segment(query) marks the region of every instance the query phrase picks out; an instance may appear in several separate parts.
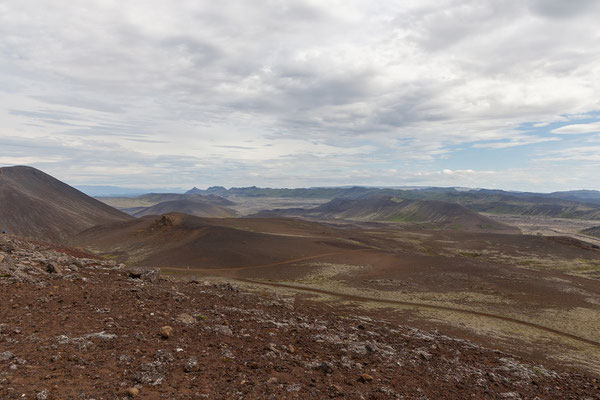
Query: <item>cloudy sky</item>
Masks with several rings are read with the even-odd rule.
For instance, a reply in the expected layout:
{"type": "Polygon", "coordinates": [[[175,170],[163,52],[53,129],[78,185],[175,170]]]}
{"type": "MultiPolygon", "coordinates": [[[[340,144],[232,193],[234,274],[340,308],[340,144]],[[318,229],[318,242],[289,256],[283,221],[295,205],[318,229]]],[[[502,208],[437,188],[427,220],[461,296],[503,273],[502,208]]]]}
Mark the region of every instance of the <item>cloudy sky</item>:
{"type": "Polygon", "coordinates": [[[464,186],[546,191],[581,188],[600,189],[600,2],[595,0],[419,0],[412,1],[312,0],[128,1],[0,0],[0,165],[25,164],[35,166],[71,184],[112,185],[133,187],[250,186],[290,187],[352,184],[464,186]]]}

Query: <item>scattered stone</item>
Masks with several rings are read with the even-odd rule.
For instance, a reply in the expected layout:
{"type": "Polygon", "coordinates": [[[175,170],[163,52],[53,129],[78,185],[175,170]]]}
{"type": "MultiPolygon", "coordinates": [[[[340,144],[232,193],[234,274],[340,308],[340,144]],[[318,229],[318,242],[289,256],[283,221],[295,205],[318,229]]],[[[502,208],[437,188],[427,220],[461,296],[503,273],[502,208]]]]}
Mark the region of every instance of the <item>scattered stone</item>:
{"type": "Polygon", "coordinates": [[[189,314],[185,313],[182,313],[178,315],[176,319],[177,321],[186,325],[192,325],[196,323],[196,318],[195,318],[189,314]]]}
{"type": "Polygon", "coordinates": [[[371,375],[364,373],[365,374],[361,374],[359,378],[359,381],[363,383],[367,383],[373,381],[373,377],[371,375]]]}
{"type": "Polygon", "coordinates": [[[173,328],[169,326],[164,326],[160,328],[160,333],[161,337],[165,339],[169,339],[172,336],[173,332],[173,328]]]}
{"type": "Polygon", "coordinates": [[[267,350],[275,352],[277,351],[276,345],[273,343],[269,343],[266,348],[267,350]]]}
{"type": "Polygon", "coordinates": [[[9,351],[4,351],[6,352],[0,353],[0,361],[8,361],[15,357],[13,353],[9,351]]]}
{"type": "Polygon", "coordinates": [[[234,334],[233,333],[230,327],[223,325],[219,325],[212,327],[212,329],[214,332],[228,336],[232,336],[234,334]]]}
{"type": "Polygon", "coordinates": [[[88,339],[96,338],[104,340],[111,340],[117,337],[117,335],[115,334],[110,334],[103,331],[100,332],[87,334],[83,336],[83,338],[88,339]]]}
{"type": "Polygon", "coordinates": [[[326,374],[329,374],[333,372],[333,368],[331,364],[329,362],[325,361],[324,361],[316,367],[316,369],[321,371],[326,374]]]}
{"type": "Polygon", "coordinates": [[[154,362],[145,363],[140,366],[140,371],[136,375],[136,381],[139,383],[153,386],[157,386],[163,383],[165,379],[164,369],[165,369],[164,365],[159,361],[152,361],[154,362]]]}
{"type": "Polygon", "coordinates": [[[432,354],[424,350],[417,350],[416,353],[417,354],[424,360],[430,361],[433,357],[432,354]]]}
{"type": "Polygon", "coordinates": [[[295,348],[291,343],[288,347],[289,352],[293,354],[294,352],[295,354],[295,348]]]}
{"type": "Polygon", "coordinates": [[[184,367],[184,370],[186,373],[195,372],[199,370],[199,366],[198,361],[195,357],[190,357],[184,367]]]}
{"type": "Polygon", "coordinates": [[[132,268],[127,271],[127,274],[130,278],[144,280],[142,281],[154,282],[159,278],[159,274],[158,270],[154,269],[136,268],[132,268]]]}
{"type": "Polygon", "coordinates": [[[1,250],[6,253],[10,254],[14,252],[16,250],[14,244],[10,242],[0,242],[0,250],[1,250]]]}
{"type": "Polygon", "coordinates": [[[332,387],[333,391],[339,396],[343,395],[344,394],[343,389],[340,385],[333,384],[332,387]]]}
{"type": "Polygon", "coordinates": [[[46,271],[51,274],[61,274],[62,272],[62,268],[59,264],[51,262],[46,264],[46,271]]]}
{"type": "Polygon", "coordinates": [[[48,390],[44,389],[46,390],[40,391],[42,392],[37,393],[36,398],[36,400],[48,400],[49,396],[49,394],[48,390]]]}

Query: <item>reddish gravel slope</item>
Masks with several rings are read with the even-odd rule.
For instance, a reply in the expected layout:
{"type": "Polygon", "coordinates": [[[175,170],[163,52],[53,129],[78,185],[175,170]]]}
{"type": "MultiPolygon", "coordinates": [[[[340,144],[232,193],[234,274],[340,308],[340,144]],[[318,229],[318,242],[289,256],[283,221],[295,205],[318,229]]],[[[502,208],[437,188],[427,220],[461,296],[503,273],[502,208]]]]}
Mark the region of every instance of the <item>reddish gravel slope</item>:
{"type": "Polygon", "coordinates": [[[512,355],[488,349],[432,331],[419,330],[382,320],[381,315],[354,312],[332,305],[317,304],[300,298],[278,296],[268,292],[249,292],[227,283],[172,280],[158,277],[154,271],[130,270],[113,262],[73,257],[46,246],[3,235],[0,239],[0,288],[4,293],[0,316],[0,399],[116,399],[132,396],[144,399],[314,399],[333,398],[356,399],[554,399],[563,398],[600,399],[600,382],[597,376],[565,367],[545,367],[512,355]]]}

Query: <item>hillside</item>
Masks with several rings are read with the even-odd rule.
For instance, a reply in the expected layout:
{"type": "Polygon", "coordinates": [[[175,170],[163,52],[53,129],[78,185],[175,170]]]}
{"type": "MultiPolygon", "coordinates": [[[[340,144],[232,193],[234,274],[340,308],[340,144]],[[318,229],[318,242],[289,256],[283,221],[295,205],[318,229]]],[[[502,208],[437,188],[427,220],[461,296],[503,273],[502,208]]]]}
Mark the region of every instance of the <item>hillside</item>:
{"type": "Polygon", "coordinates": [[[180,200],[165,201],[149,207],[137,211],[132,215],[139,217],[150,215],[160,215],[173,212],[178,212],[201,217],[213,217],[217,218],[232,217],[236,216],[237,212],[235,210],[216,204],[209,200],[197,199],[184,199],[180,200]]]}
{"type": "Polygon", "coordinates": [[[581,231],[579,232],[585,235],[592,236],[600,238],[600,226],[595,226],[581,231]]]}
{"type": "Polygon", "coordinates": [[[309,254],[321,254],[340,250],[340,246],[347,248],[358,248],[342,241],[328,243],[323,240],[330,229],[319,224],[285,219],[250,219],[202,218],[180,213],[173,213],[160,216],[148,216],[136,220],[94,227],[83,232],[73,239],[73,244],[133,265],[212,268],[247,266],[274,263],[309,254]]]}
{"type": "Polygon", "coordinates": [[[500,223],[481,215],[458,204],[428,200],[416,200],[398,199],[388,196],[374,196],[369,198],[356,200],[348,199],[336,199],[311,209],[285,209],[269,211],[258,215],[266,216],[270,215],[295,216],[330,220],[335,219],[376,222],[401,222],[425,224],[430,228],[443,228],[465,230],[490,230],[519,231],[507,225],[500,223]]]}
{"type": "Polygon", "coordinates": [[[415,328],[403,317],[395,317],[390,310],[351,307],[333,302],[326,304],[292,292],[280,293],[213,280],[175,280],[162,277],[154,271],[133,269],[109,261],[90,258],[84,254],[40,245],[7,235],[0,237],[0,287],[13,306],[0,307],[0,338],[2,342],[0,399],[166,399],[326,399],[461,399],[472,398],[525,399],[598,398],[598,376],[566,365],[544,364],[499,348],[498,339],[486,346],[456,337],[447,329],[415,328]]]}
{"type": "MultiPolygon", "coordinates": [[[[218,206],[227,207],[234,205],[235,203],[223,197],[211,194],[207,195],[193,194],[161,193],[150,193],[134,197],[101,197],[97,198],[104,203],[127,213],[131,215],[135,215],[142,212],[146,215],[151,215],[144,212],[146,208],[149,208],[165,202],[182,202],[182,203],[171,203],[160,207],[167,212],[183,212],[186,207],[189,209],[191,202],[197,202],[205,204],[210,204],[218,206]],[[178,209],[178,204],[181,204],[182,209],[178,209]]],[[[226,214],[232,211],[224,212],[221,210],[220,214],[226,214]]]]}
{"type": "Polygon", "coordinates": [[[20,166],[0,168],[0,229],[4,229],[10,233],[53,241],[61,241],[74,234],[96,225],[127,220],[131,218],[126,214],[92,198],[43,172],[30,167],[20,166]]]}

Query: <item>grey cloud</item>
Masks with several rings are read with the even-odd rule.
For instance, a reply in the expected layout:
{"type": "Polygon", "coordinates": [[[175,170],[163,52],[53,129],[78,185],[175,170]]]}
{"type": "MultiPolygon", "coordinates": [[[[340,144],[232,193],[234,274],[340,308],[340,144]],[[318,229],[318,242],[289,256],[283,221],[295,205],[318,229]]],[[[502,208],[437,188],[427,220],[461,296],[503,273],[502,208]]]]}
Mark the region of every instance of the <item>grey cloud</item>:
{"type": "Polygon", "coordinates": [[[555,18],[557,19],[570,18],[589,12],[595,8],[598,9],[598,2],[594,0],[531,0],[531,9],[535,12],[546,17],[555,18]]]}
{"type": "Polygon", "coordinates": [[[197,164],[228,173],[197,175],[198,179],[225,179],[268,171],[272,181],[296,172],[293,162],[309,164],[312,172],[339,161],[331,176],[367,163],[413,163],[416,153],[425,163],[450,154],[455,146],[482,143],[517,143],[515,129],[524,122],[548,121],[598,110],[600,46],[597,42],[599,9],[590,1],[420,1],[411,3],[352,1],[344,3],[293,0],[288,2],[226,0],[217,2],[88,2],[85,7],[64,1],[7,0],[0,16],[0,79],[11,84],[3,89],[0,107],[9,110],[0,129],[0,138],[20,132],[29,137],[55,136],[57,153],[75,165],[94,155],[86,149],[72,147],[72,141],[83,140],[122,150],[113,154],[98,152],[98,167],[114,162],[126,171],[126,153],[131,150],[136,170],[163,176],[145,165],[163,161],[170,176],[180,167],[186,171],[180,179],[193,176],[197,164]],[[308,158],[316,143],[327,147],[320,156],[308,158]],[[348,157],[344,150],[362,149],[369,154],[348,157]],[[194,156],[208,148],[215,152],[215,156],[194,156]],[[147,157],[137,153],[142,147],[147,157]]]}

